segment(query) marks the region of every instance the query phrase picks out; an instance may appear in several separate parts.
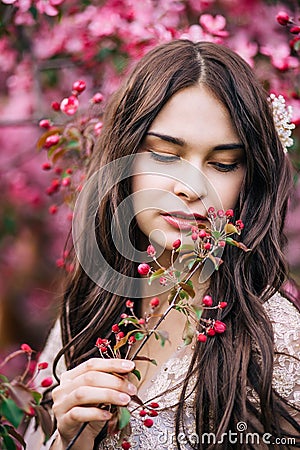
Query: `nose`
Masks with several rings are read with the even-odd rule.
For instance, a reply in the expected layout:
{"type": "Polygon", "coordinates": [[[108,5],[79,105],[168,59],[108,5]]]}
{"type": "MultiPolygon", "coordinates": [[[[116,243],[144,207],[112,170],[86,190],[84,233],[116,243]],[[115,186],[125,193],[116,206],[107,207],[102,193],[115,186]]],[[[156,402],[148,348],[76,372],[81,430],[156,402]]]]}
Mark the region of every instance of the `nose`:
{"type": "Polygon", "coordinates": [[[173,191],[175,195],[181,198],[190,202],[195,201],[199,199],[204,199],[207,195],[207,188],[205,180],[203,175],[198,174],[188,180],[186,179],[189,177],[184,176],[185,180],[177,179],[174,183],[173,191]]]}

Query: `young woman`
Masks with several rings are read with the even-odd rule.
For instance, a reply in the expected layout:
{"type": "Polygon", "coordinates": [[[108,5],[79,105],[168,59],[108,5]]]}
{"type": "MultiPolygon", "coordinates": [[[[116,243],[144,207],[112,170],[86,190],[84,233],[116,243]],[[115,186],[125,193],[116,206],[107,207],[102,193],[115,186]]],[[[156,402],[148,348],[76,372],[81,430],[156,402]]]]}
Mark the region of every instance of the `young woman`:
{"type": "MultiPolygon", "coordinates": [[[[300,416],[299,313],[294,305],[279,293],[289,274],[283,252],[285,240],[283,228],[292,183],[290,165],[275,127],[267,96],[247,64],[237,55],[225,47],[206,42],[192,43],[186,39],[158,46],[141,60],[107,107],[102,135],[93,155],[89,180],[96,179],[100,187],[95,197],[88,190],[83,203],[88,205],[88,213],[78,229],[85,231],[82,245],[77,251],[77,263],[66,290],[61,315],[62,347],[58,357],[64,355],[67,372],[63,367],[59,386],[53,390],[53,411],[58,425],[52,449],[64,450],[84,422],[89,422],[72,449],[118,449],[117,438],[105,436],[112,412],[97,405],[127,405],[136,393],[144,400],[155,398],[161,409],[151,428],[145,427],[138,418],[132,420],[131,448],[140,449],[236,449],[299,448],[300,416]],[[214,315],[226,324],[226,331],[203,342],[195,341],[189,346],[180,346],[185,316],[173,309],[160,327],[169,333],[169,342],[162,348],[153,337],[148,341],[142,353],[156,359],[158,367],[136,361],[142,376],[141,385],[124,376],[132,371],[134,363],[124,359],[104,359],[97,356],[95,344],[97,337],[112,339],[112,325],[119,322],[121,314],[127,312],[126,299],[133,299],[138,316],[143,317],[153,294],[137,275],[137,266],[143,260],[149,240],[159,250],[158,261],[167,267],[174,240],[184,238],[186,230],[199,221],[206,223],[210,205],[220,209],[234,209],[235,218],[241,218],[245,224],[241,240],[252,251],[245,253],[226,245],[222,258],[225,262],[202,283],[197,272],[192,279],[196,295],[192,302],[199,303],[205,294],[209,294],[217,305],[219,301],[227,301],[227,307],[214,315]],[[99,206],[98,211],[91,206],[95,198],[99,206]]],[[[48,358],[60,349],[58,324],[49,339],[43,358],[48,358]]],[[[160,305],[155,312],[159,314],[166,310],[168,293],[166,287],[159,293],[160,305]]]]}

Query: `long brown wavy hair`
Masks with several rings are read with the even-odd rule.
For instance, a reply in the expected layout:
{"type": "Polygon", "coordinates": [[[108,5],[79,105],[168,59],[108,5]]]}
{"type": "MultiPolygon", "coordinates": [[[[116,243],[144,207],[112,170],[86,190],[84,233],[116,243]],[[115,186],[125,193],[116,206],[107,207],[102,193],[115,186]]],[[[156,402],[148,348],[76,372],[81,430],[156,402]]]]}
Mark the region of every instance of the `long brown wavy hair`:
{"type": "MultiPolygon", "coordinates": [[[[288,201],[292,187],[291,169],[275,129],[266,93],[251,69],[243,59],[224,46],[206,42],[193,43],[187,40],[176,40],[153,49],[138,63],[127,80],[113,96],[106,109],[103,131],[99,142],[95,147],[89,175],[115,159],[137,153],[148,129],[157,114],[171,97],[181,89],[202,83],[226,106],[245,150],[246,174],[235,211],[246,225],[243,231],[243,242],[253,251],[245,253],[228,249],[225,255],[226,262],[211,277],[209,291],[213,298],[222,298],[229,306],[218,315],[227,324],[227,331],[220,337],[210,338],[205,345],[196,345],[188,373],[197,373],[195,412],[197,434],[215,433],[217,439],[236,428],[237,422],[247,422],[249,432],[269,433],[275,436],[299,436],[300,427],[288,412],[285,401],[272,387],[274,344],[272,325],[261,305],[281,288],[288,275],[288,270],[283,251],[286,241],[283,230],[288,201]],[[247,390],[255,391],[256,403],[251,402],[247,390]]],[[[78,262],[66,288],[62,309],[61,322],[64,348],[58,356],[64,355],[68,369],[93,356],[97,336],[110,337],[112,324],[119,321],[120,314],[125,311],[125,303],[120,296],[108,292],[92,281],[78,262]]],[[[136,274],[136,264],[115,250],[110,229],[110,222],[116,208],[131,193],[130,178],[114,186],[100,205],[95,226],[99,248],[109,264],[118,272],[133,278],[136,274]]],[[[189,376],[184,381],[176,418],[176,435],[184,428],[183,413],[189,376]]],[[[256,448],[250,443],[229,444],[225,442],[219,446],[200,443],[195,448],[249,449],[256,448]]],[[[134,221],[129,228],[130,238],[134,245],[138,244],[139,231],[134,221]]],[[[271,448],[290,448],[287,444],[271,448]]]]}

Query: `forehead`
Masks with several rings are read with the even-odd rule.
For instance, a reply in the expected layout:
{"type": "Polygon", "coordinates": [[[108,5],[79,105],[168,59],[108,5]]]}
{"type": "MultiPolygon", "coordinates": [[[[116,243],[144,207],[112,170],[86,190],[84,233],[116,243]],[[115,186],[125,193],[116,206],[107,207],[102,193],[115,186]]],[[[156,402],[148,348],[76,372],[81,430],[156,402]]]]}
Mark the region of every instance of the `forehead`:
{"type": "Polygon", "coordinates": [[[210,141],[215,145],[218,140],[221,144],[227,141],[231,142],[233,139],[237,139],[237,134],[234,125],[226,108],[214,95],[211,91],[202,84],[198,84],[184,89],[174,94],[158,114],[150,126],[150,131],[155,131],[179,137],[192,144],[204,138],[209,142],[210,141]]]}

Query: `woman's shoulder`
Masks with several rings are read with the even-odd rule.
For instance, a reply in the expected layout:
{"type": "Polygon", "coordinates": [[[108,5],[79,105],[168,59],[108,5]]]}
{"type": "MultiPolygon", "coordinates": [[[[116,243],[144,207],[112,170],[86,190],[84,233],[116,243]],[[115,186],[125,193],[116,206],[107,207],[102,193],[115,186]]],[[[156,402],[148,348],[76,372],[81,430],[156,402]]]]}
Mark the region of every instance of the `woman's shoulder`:
{"type": "MultiPolygon", "coordinates": [[[[275,340],[275,344],[277,344],[276,340],[280,339],[288,345],[289,342],[295,341],[296,347],[290,350],[296,350],[300,351],[300,311],[290,300],[279,293],[277,293],[264,303],[265,310],[273,326],[275,340]]],[[[288,347],[286,347],[287,351],[288,347]]]]}
{"type": "Polygon", "coordinates": [[[300,312],[296,306],[288,299],[279,293],[275,293],[264,305],[267,314],[272,324],[274,332],[274,347],[275,353],[274,360],[273,383],[273,387],[281,396],[287,400],[290,405],[300,407],[300,312]]]}
{"type": "MultiPolygon", "coordinates": [[[[54,324],[50,331],[44,347],[39,357],[39,362],[44,361],[48,363],[48,368],[40,373],[39,376],[40,377],[52,376],[52,367],[55,357],[62,347],[62,342],[60,321],[57,319],[54,324]]],[[[63,358],[61,358],[58,364],[57,371],[58,375],[62,373],[62,372],[66,370],[63,358]]]]}

